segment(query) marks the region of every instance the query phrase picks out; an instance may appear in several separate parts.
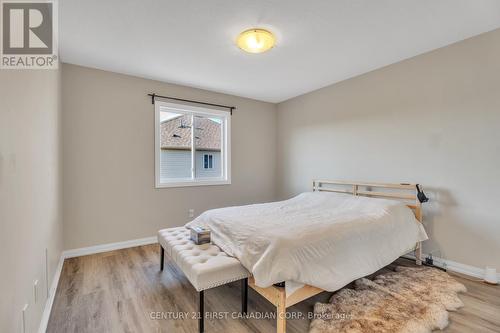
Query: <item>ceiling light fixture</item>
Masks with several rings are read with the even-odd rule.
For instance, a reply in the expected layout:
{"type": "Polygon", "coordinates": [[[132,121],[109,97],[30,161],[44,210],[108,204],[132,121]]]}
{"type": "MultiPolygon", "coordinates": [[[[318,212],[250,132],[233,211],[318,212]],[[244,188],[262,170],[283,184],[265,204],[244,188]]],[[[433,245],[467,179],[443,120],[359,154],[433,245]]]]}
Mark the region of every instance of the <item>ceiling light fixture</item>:
{"type": "Polygon", "coordinates": [[[272,48],[275,44],[275,38],[273,34],[267,30],[263,29],[254,28],[242,32],[239,35],[236,42],[238,47],[247,52],[252,53],[262,53],[272,48]]]}

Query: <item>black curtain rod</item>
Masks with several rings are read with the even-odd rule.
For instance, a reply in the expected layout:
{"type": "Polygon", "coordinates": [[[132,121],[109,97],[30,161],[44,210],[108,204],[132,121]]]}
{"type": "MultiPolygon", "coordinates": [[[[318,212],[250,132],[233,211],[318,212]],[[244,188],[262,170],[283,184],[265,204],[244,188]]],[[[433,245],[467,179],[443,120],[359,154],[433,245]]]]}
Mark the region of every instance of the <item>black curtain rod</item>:
{"type": "Polygon", "coordinates": [[[184,99],[166,96],[158,95],[154,93],[151,94],[147,95],[151,97],[152,104],[156,103],[155,102],[155,98],[157,97],[161,98],[174,100],[179,101],[192,103],[210,106],[218,107],[222,108],[226,108],[230,110],[230,114],[232,115],[233,110],[237,107],[210,103],[197,101],[193,100],[184,99]]]}

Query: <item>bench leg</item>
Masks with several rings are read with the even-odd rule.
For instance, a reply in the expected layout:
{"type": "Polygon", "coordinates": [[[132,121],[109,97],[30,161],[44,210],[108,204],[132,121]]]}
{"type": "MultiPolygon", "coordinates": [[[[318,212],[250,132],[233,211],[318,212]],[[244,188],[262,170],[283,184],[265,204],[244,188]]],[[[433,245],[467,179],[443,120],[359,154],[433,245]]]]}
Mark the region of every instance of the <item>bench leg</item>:
{"type": "Polygon", "coordinates": [[[248,278],[246,278],[241,280],[241,293],[242,309],[241,311],[243,315],[246,315],[247,314],[248,306],[248,278]]]}
{"type": "Polygon", "coordinates": [[[164,256],[165,252],[164,248],[160,245],[160,270],[163,271],[164,267],[164,256]]]}
{"type": "Polygon", "coordinates": [[[199,333],[203,333],[204,331],[204,319],[205,315],[204,306],[204,292],[203,290],[199,292],[199,321],[198,323],[199,333]]]}

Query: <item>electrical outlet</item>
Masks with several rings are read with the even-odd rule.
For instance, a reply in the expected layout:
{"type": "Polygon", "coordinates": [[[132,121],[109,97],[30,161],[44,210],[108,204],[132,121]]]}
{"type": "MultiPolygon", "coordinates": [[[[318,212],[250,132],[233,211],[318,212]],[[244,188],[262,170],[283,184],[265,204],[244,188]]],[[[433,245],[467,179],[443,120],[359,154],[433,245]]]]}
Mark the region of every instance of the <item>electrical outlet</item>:
{"type": "Polygon", "coordinates": [[[39,281],[37,280],[35,280],[33,286],[33,292],[34,300],[34,304],[37,304],[38,302],[38,287],[39,281]]]}
{"type": "Polygon", "coordinates": [[[189,209],[188,212],[188,216],[189,218],[193,218],[194,216],[194,209],[189,209]]]}
{"type": "Polygon", "coordinates": [[[425,258],[425,264],[430,266],[434,265],[434,261],[432,257],[433,256],[429,256],[425,258]]]}
{"type": "Polygon", "coordinates": [[[22,310],[22,333],[26,333],[28,331],[27,322],[27,312],[29,305],[30,304],[25,304],[22,310]]]}

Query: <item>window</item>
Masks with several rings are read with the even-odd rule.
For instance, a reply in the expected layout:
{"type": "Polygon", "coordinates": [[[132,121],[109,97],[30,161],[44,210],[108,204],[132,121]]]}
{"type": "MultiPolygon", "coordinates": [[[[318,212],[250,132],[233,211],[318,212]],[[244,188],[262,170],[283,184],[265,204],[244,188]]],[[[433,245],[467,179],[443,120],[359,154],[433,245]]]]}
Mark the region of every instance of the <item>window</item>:
{"type": "Polygon", "coordinates": [[[204,157],[204,169],[213,169],[213,155],[209,154],[205,154],[204,157]]]}
{"type": "Polygon", "coordinates": [[[155,106],[155,182],[157,188],[166,187],[173,187],[230,184],[230,112],[199,107],[156,101],[155,106]]]}

